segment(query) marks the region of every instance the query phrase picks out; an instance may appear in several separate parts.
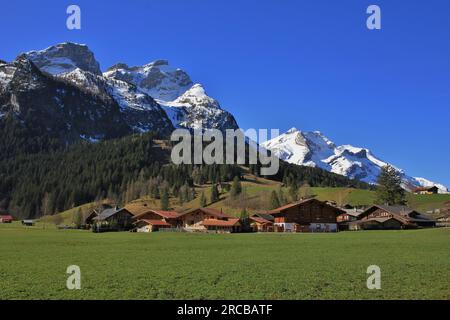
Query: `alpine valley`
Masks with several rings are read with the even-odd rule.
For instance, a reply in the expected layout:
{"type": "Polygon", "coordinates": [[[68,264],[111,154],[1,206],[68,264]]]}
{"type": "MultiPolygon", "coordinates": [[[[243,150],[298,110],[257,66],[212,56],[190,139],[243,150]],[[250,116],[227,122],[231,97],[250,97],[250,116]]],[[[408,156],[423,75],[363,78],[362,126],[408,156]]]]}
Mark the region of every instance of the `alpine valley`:
{"type": "MultiPolygon", "coordinates": [[[[168,184],[174,196],[195,183],[229,181],[238,174],[239,167],[219,166],[184,167],[170,168],[167,153],[170,146],[166,139],[175,128],[238,129],[238,125],[233,115],[222,108],[218,101],[208,95],[202,84],[193,82],[184,70],[170,66],[167,60],[159,60],[140,66],[129,66],[124,63],[117,63],[103,72],[93,53],[85,44],[62,43],[43,50],[22,53],[12,62],[0,61],[0,207],[22,217],[32,217],[59,212],[80,204],[107,197],[128,199],[137,182],[146,181],[146,186],[157,184],[164,190],[168,184]]],[[[353,185],[363,188],[371,188],[385,162],[378,159],[367,149],[348,146],[337,146],[319,132],[303,132],[292,128],[286,133],[263,144],[282,160],[279,174],[272,179],[298,184],[307,182],[313,185],[334,187],[353,185]]],[[[405,189],[435,184],[427,179],[410,177],[402,171],[405,189]]],[[[442,192],[448,191],[445,186],[437,184],[442,192]]]]}

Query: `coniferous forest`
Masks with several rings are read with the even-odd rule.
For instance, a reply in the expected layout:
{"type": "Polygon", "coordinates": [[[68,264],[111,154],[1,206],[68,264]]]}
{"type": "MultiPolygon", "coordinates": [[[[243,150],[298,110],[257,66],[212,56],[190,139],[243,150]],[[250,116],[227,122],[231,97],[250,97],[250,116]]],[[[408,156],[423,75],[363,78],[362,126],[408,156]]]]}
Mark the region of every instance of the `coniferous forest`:
{"type": "MultiPolygon", "coordinates": [[[[242,175],[242,167],[235,165],[173,165],[170,160],[170,142],[152,133],[132,135],[96,143],[81,141],[69,146],[62,145],[55,139],[40,132],[36,133],[12,122],[5,121],[1,129],[0,151],[0,210],[5,210],[21,218],[33,218],[63,211],[82,204],[107,198],[122,204],[146,195],[158,198],[169,195],[188,201],[195,196],[194,185],[209,183],[232,181],[234,177],[242,175]]],[[[315,168],[297,166],[281,162],[278,174],[268,178],[284,182],[285,186],[300,186],[305,182],[313,186],[346,186],[350,184],[360,188],[368,188],[366,184],[315,168]]],[[[257,176],[261,165],[249,165],[249,171],[257,176]]]]}

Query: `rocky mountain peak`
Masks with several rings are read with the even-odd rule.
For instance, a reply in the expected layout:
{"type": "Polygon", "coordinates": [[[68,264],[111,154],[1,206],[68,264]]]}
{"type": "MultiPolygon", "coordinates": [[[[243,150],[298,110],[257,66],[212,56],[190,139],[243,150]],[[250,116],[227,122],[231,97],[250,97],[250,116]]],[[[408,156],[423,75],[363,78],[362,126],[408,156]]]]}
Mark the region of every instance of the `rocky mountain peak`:
{"type": "Polygon", "coordinates": [[[101,75],[100,65],[96,60],[93,53],[86,45],[67,42],[52,46],[43,50],[35,51],[31,51],[24,54],[29,59],[33,61],[39,69],[49,74],[56,75],[70,72],[78,68],[82,70],[90,72],[97,75],[101,75]]]}

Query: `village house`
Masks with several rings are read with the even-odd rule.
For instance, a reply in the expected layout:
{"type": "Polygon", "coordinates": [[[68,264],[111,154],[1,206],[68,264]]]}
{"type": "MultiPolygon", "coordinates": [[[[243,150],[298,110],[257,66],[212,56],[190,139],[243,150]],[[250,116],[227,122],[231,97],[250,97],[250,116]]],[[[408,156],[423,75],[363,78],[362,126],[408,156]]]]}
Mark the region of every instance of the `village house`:
{"type": "Polygon", "coordinates": [[[416,194],[428,195],[431,194],[438,194],[439,192],[439,191],[438,187],[434,186],[430,186],[432,187],[420,187],[413,190],[413,193],[416,194]]]}
{"type": "Polygon", "coordinates": [[[360,215],[363,211],[364,210],[356,209],[357,208],[349,209],[343,208],[344,213],[340,214],[337,216],[337,220],[338,226],[340,231],[344,231],[349,230],[350,223],[354,221],[357,221],[360,215]]]}
{"type": "Polygon", "coordinates": [[[255,232],[272,232],[273,230],[274,217],[268,214],[256,214],[250,217],[249,217],[251,229],[255,232]]]}
{"type": "Polygon", "coordinates": [[[236,221],[236,218],[231,216],[216,209],[210,208],[198,208],[179,215],[180,223],[184,230],[189,231],[207,231],[209,230],[229,232],[238,232],[240,229],[240,223],[238,218],[236,221]]]}
{"type": "Polygon", "coordinates": [[[107,209],[111,209],[112,208],[110,205],[106,204],[101,204],[99,207],[93,210],[89,214],[84,220],[84,225],[86,228],[90,228],[93,224],[94,222],[94,218],[96,217],[102,212],[107,209]]]}
{"type": "Polygon", "coordinates": [[[132,225],[132,220],[133,216],[131,212],[130,212],[124,208],[120,208],[116,207],[103,210],[102,212],[92,219],[94,224],[94,231],[105,231],[112,230],[116,231],[129,230],[132,225]]]}
{"type": "Polygon", "coordinates": [[[345,211],[313,198],[286,205],[276,209],[266,212],[274,217],[274,230],[280,232],[334,232],[338,231],[337,222],[337,216],[346,212],[345,211]]]}
{"type": "Polygon", "coordinates": [[[404,229],[422,227],[435,227],[435,221],[412,209],[405,206],[396,206],[374,205],[359,215],[358,221],[351,222],[349,225],[349,230],[354,230],[393,229],[404,229]]]}
{"type": "Polygon", "coordinates": [[[10,215],[0,215],[0,223],[12,223],[13,219],[14,218],[10,215]]]}
{"type": "Polygon", "coordinates": [[[133,218],[135,227],[137,232],[150,232],[159,231],[160,229],[175,228],[180,227],[181,223],[178,218],[179,214],[174,211],[151,210],[135,215],[133,218]]]}

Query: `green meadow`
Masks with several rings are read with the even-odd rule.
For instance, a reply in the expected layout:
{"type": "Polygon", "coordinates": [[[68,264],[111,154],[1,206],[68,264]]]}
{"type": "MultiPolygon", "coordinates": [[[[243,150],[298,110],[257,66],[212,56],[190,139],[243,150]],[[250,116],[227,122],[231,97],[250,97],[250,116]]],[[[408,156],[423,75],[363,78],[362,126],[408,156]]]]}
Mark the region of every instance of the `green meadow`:
{"type": "Polygon", "coordinates": [[[230,234],[226,235],[169,233],[140,234],[127,232],[95,234],[89,231],[73,230],[60,230],[41,224],[28,228],[15,223],[0,225],[0,299],[356,299],[450,299],[450,229],[386,231],[346,232],[331,234],[230,234]],[[81,269],[81,290],[67,290],[66,285],[66,268],[70,265],[78,265],[81,269]],[[368,265],[378,265],[381,269],[381,290],[370,290],[366,288],[367,270],[368,265]]]}

